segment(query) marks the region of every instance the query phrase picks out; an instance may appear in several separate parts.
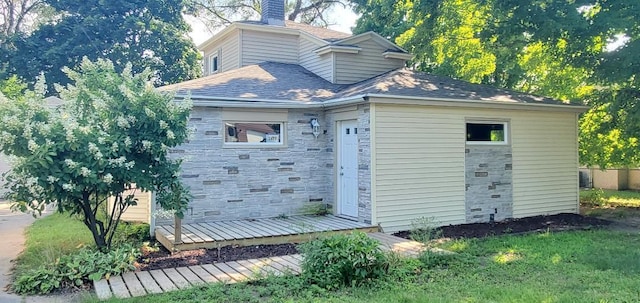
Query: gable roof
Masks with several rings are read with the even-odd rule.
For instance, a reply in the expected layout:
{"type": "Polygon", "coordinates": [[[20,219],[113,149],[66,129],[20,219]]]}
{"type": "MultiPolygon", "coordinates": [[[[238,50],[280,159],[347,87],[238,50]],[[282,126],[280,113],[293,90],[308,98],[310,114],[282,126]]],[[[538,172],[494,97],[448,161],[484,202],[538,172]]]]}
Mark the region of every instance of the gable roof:
{"type": "Polygon", "coordinates": [[[570,105],[553,99],[498,88],[486,85],[476,84],[441,76],[404,69],[391,71],[355,84],[345,85],[332,84],[298,65],[269,62],[247,66],[237,69],[159,88],[163,91],[174,91],[177,97],[185,97],[190,94],[193,99],[251,102],[264,102],[298,104],[328,104],[341,100],[374,97],[404,98],[429,102],[435,100],[458,101],[463,102],[468,101],[505,104],[527,104],[570,105]]]}

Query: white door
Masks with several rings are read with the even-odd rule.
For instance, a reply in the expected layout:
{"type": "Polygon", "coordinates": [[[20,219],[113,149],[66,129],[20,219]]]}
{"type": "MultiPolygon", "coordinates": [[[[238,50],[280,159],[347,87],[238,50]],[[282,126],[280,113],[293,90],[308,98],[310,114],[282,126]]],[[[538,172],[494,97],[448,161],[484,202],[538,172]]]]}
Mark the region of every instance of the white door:
{"type": "Polygon", "coordinates": [[[358,157],[357,120],[339,121],[339,146],[338,165],[337,169],[338,175],[338,210],[340,215],[354,217],[358,217],[358,157]]]}

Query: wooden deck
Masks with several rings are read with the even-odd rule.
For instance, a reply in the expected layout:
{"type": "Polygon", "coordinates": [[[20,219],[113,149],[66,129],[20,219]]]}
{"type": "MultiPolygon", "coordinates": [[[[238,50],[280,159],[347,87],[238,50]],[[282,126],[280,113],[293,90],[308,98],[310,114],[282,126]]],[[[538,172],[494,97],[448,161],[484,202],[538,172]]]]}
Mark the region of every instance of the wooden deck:
{"type": "Polygon", "coordinates": [[[155,231],[156,239],[164,246],[171,251],[175,251],[205,248],[217,248],[232,245],[247,246],[265,244],[299,243],[308,241],[322,234],[331,233],[349,232],[356,230],[367,232],[375,232],[380,231],[378,227],[332,216],[294,216],[286,218],[278,218],[222,221],[192,224],[182,224],[182,242],[176,244],[173,225],[166,225],[158,226],[155,231]]]}
{"type": "MultiPolygon", "coordinates": [[[[300,265],[303,258],[300,254],[285,256],[235,261],[158,270],[125,273],[121,276],[114,276],[107,280],[105,279],[94,282],[94,287],[99,300],[105,300],[112,297],[125,298],[141,296],[178,290],[205,284],[219,282],[231,284],[256,279],[267,274],[280,275],[289,274],[299,274],[301,270],[300,265]]],[[[420,243],[381,233],[370,233],[370,237],[379,241],[382,249],[386,251],[393,251],[401,255],[412,257],[417,255],[426,248],[420,243]]]]}

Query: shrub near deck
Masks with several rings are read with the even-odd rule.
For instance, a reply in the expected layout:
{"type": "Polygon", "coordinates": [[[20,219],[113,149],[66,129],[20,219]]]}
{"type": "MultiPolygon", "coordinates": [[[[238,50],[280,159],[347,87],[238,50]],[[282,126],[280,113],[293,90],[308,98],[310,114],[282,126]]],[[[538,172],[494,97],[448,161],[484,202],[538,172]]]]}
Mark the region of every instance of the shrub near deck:
{"type": "Polygon", "coordinates": [[[397,268],[377,282],[358,287],[347,287],[331,292],[320,290],[297,277],[286,277],[270,278],[262,282],[224,286],[217,284],[209,286],[159,295],[123,300],[114,299],[107,302],[289,302],[353,302],[357,303],[416,302],[636,302],[640,297],[640,281],[637,277],[640,272],[640,235],[604,230],[597,230],[495,237],[483,239],[450,241],[443,246],[464,256],[458,263],[448,263],[430,270],[422,269],[413,261],[396,264],[397,268]]]}

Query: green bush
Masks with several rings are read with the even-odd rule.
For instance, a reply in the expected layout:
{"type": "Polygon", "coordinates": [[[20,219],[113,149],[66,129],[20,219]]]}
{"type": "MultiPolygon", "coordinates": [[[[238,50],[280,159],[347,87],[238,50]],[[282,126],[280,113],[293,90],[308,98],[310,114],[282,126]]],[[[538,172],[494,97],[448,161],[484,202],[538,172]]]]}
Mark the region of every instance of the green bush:
{"type": "Polygon", "coordinates": [[[92,280],[98,280],[104,277],[108,278],[112,275],[116,275],[136,269],[133,264],[140,255],[139,251],[131,246],[125,245],[105,253],[85,247],[70,255],[63,256],[54,264],[44,265],[35,270],[25,272],[17,278],[13,285],[13,290],[19,294],[45,294],[62,287],[78,287],[92,280]]]}
{"type": "Polygon", "coordinates": [[[419,217],[421,218],[416,219],[411,222],[412,229],[410,231],[410,236],[412,240],[423,243],[428,245],[430,241],[439,238],[442,234],[441,230],[437,228],[437,224],[433,218],[419,217]]]}
{"type": "Polygon", "coordinates": [[[325,237],[301,245],[300,249],[304,257],[301,265],[303,276],[310,282],[327,289],[334,289],[344,286],[354,286],[382,276],[388,268],[387,257],[381,250],[377,241],[368,237],[365,233],[355,232],[349,235],[339,234],[325,237]]]}
{"type": "Polygon", "coordinates": [[[601,206],[605,204],[606,200],[604,195],[605,195],[604,191],[601,189],[591,189],[593,190],[589,190],[586,194],[581,195],[580,202],[583,204],[593,206],[601,206]]]}
{"type": "Polygon", "coordinates": [[[149,224],[143,223],[139,223],[121,222],[118,226],[116,232],[114,236],[113,243],[117,245],[125,244],[138,245],[150,240],[149,224]]]}

